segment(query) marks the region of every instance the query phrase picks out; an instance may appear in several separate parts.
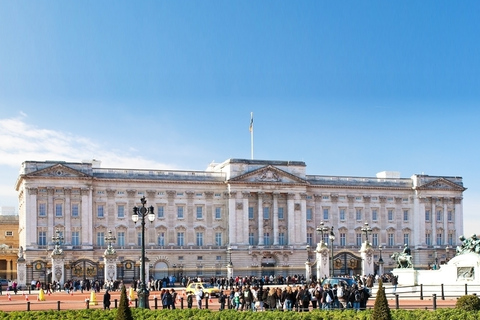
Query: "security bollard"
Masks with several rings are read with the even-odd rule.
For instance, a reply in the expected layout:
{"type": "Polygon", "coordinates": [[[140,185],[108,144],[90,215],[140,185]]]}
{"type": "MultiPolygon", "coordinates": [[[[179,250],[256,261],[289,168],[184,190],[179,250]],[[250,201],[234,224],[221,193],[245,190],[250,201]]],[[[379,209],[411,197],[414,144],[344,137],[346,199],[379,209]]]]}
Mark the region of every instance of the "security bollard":
{"type": "Polygon", "coordinates": [[[114,308],[116,309],[118,306],[118,300],[116,299],[114,299],[114,308]]]}
{"type": "Polygon", "coordinates": [[[57,301],[57,310],[60,311],[60,301],[57,301]]]}
{"type": "Polygon", "coordinates": [[[180,299],[180,308],[183,309],[184,309],[184,299],[182,296],[180,299]]]}
{"type": "Polygon", "coordinates": [[[420,284],[420,300],[423,300],[423,284],[420,284]]]}
{"type": "Polygon", "coordinates": [[[154,299],[154,309],[157,310],[158,308],[158,299],[156,296],[154,299]]]}
{"type": "Polygon", "coordinates": [[[395,296],[396,309],[399,309],[399,296],[397,293],[395,296]]]}
{"type": "Polygon", "coordinates": [[[441,299],[444,300],[445,300],[444,289],[444,284],[441,284],[441,299]]]}
{"type": "Polygon", "coordinates": [[[89,309],[89,299],[87,299],[85,300],[86,304],[86,309],[89,309]]]}
{"type": "Polygon", "coordinates": [[[433,306],[433,310],[436,310],[437,308],[437,303],[436,298],[437,300],[437,295],[435,294],[432,295],[433,306]]]}
{"type": "Polygon", "coordinates": [[[27,301],[27,311],[30,311],[30,301],[27,301]]]}
{"type": "Polygon", "coordinates": [[[206,294],[205,297],[205,309],[208,309],[208,294],[206,294]]]}

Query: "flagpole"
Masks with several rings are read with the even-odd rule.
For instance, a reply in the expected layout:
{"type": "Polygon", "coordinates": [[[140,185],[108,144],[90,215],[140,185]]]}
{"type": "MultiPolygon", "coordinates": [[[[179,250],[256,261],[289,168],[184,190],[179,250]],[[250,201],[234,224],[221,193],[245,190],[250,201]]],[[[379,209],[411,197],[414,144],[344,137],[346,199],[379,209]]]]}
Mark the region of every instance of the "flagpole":
{"type": "Polygon", "coordinates": [[[251,112],[251,116],[250,127],[249,126],[251,137],[251,158],[253,161],[254,153],[253,154],[254,147],[253,130],[253,112],[251,112]]]}

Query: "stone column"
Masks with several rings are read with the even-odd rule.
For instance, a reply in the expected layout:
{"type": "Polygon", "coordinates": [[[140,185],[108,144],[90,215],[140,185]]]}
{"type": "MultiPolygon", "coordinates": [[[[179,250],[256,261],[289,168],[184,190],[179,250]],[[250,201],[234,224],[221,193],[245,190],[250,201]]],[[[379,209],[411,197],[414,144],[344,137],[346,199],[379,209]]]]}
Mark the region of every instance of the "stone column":
{"type": "Polygon", "coordinates": [[[55,253],[55,251],[51,254],[52,264],[52,281],[54,280],[58,282],[59,283],[61,287],[63,287],[65,275],[64,257],[63,253],[55,253]]]}
{"type": "Polygon", "coordinates": [[[287,217],[288,239],[288,245],[292,245],[295,244],[295,211],[294,213],[295,205],[294,201],[295,199],[295,194],[291,193],[290,193],[286,196],[288,196],[287,203],[287,217]]]}
{"type": "Polygon", "coordinates": [[[362,275],[366,275],[367,276],[371,274],[373,275],[374,273],[373,249],[370,244],[366,240],[365,243],[364,241],[360,250],[362,261],[362,275]]]}
{"type": "Polygon", "coordinates": [[[264,244],[264,239],[263,235],[264,231],[263,220],[263,198],[264,194],[263,192],[259,192],[257,193],[258,197],[258,206],[257,204],[258,212],[258,245],[263,246],[264,244]]]}
{"type": "Polygon", "coordinates": [[[66,239],[66,244],[71,242],[72,237],[71,236],[72,231],[71,222],[71,188],[64,188],[65,203],[64,214],[65,223],[64,234],[64,239],[66,239]]]}
{"type": "Polygon", "coordinates": [[[27,286],[26,279],[26,262],[23,255],[23,247],[20,247],[19,257],[17,261],[17,280],[18,288],[26,288],[27,286]]]}
{"type": "Polygon", "coordinates": [[[436,220],[436,204],[437,198],[431,197],[431,223],[432,235],[431,244],[435,246],[436,244],[437,225],[436,220]]]}
{"type": "Polygon", "coordinates": [[[227,193],[228,199],[228,225],[229,223],[228,231],[229,235],[228,238],[230,244],[235,243],[235,244],[241,242],[242,240],[240,231],[244,232],[245,228],[243,224],[243,218],[241,215],[237,215],[236,212],[237,208],[236,203],[236,196],[237,192],[231,192],[227,193]]]}
{"type": "Polygon", "coordinates": [[[463,198],[461,197],[457,197],[455,198],[454,215],[455,227],[454,243],[456,243],[457,242],[460,235],[463,235],[464,231],[463,226],[463,215],[462,202],[463,198]]]}
{"type": "Polygon", "coordinates": [[[37,188],[27,188],[27,193],[25,201],[26,208],[24,209],[26,216],[31,217],[31,219],[25,219],[25,227],[20,233],[19,237],[19,241],[21,246],[26,249],[38,246],[37,245],[38,229],[38,204],[37,200],[38,190],[37,188]]]}
{"type": "Polygon", "coordinates": [[[278,201],[279,193],[274,191],[273,196],[273,245],[278,245],[279,243],[279,230],[278,211],[278,201]]]}
{"type": "Polygon", "coordinates": [[[328,247],[322,239],[317,245],[316,252],[316,267],[317,279],[321,279],[323,277],[328,277],[330,274],[330,270],[329,255],[330,249],[329,251],[328,247]]]}
{"type": "Polygon", "coordinates": [[[238,241],[237,243],[247,245],[249,244],[249,219],[248,215],[249,207],[249,202],[250,192],[242,192],[242,206],[243,214],[238,215],[238,221],[240,222],[240,226],[242,226],[242,229],[236,228],[240,231],[237,237],[238,241]]]}

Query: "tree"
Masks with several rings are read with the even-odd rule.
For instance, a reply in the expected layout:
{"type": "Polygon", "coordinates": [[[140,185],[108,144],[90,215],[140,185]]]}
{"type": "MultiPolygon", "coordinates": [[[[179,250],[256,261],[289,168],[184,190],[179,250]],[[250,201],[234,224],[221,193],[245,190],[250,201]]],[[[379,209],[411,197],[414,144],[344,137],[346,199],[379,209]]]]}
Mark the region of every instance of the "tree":
{"type": "Polygon", "coordinates": [[[115,320],[133,320],[133,318],[131,310],[129,306],[129,302],[127,298],[126,290],[126,286],[124,285],[123,284],[122,288],[120,300],[115,320]]]}
{"type": "Polygon", "coordinates": [[[383,286],[383,283],[381,279],[379,279],[379,285],[372,314],[372,320],[392,320],[390,310],[388,303],[388,301],[385,294],[385,290],[383,286]]]}

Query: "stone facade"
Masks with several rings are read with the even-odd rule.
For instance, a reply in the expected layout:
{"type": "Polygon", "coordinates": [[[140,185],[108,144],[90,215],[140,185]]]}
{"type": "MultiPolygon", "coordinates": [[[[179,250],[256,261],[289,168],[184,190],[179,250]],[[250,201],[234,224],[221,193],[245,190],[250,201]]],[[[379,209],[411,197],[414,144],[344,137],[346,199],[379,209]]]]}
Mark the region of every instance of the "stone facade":
{"type": "Polygon", "coordinates": [[[413,251],[415,267],[426,268],[433,262],[434,252],[440,260],[448,258],[446,248],[455,246],[463,232],[463,183],[461,177],[414,175],[410,178],[400,178],[398,173],[383,173],[373,177],[307,175],[305,162],[231,159],[219,164],[210,164],[205,171],[150,170],[101,168],[97,162],[85,163],[27,161],[23,163],[16,187],[19,197],[19,240],[25,251],[28,282],[33,278],[48,281],[51,274],[51,262],[49,256],[53,248],[52,236],[58,228],[64,239],[65,278],[104,278],[103,254],[107,246],[105,237],[110,229],[116,238],[117,277],[126,281],[139,277],[140,240],[141,228],[131,220],[132,208],[139,205],[142,196],[155,208],[156,218],[146,229],[146,249],[149,275],[158,278],[170,275],[205,276],[227,276],[227,262],[232,261],[234,275],[284,275],[305,274],[305,261],[315,259],[315,252],[306,250],[307,246],[314,249],[321,238],[316,229],[321,222],[335,230],[336,238],[333,244],[335,274],[361,273],[360,247],[367,234],[375,251],[373,259],[378,260],[381,246],[386,273],[395,267],[388,256],[408,242],[413,251]],[[367,222],[372,232],[364,234],[362,228],[367,222]]]}
{"type": "Polygon", "coordinates": [[[19,235],[18,231],[19,221],[19,217],[12,215],[0,215],[0,278],[12,280],[16,279],[17,271],[17,263],[19,248],[19,235]]]}

